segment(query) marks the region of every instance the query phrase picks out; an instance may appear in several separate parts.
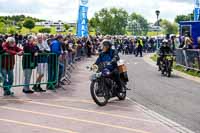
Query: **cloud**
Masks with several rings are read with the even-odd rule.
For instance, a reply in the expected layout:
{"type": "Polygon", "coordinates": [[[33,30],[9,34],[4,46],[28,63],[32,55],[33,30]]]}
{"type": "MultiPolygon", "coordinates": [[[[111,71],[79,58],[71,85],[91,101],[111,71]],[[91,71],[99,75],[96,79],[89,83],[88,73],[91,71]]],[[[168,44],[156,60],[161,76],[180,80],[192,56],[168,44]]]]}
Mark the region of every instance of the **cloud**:
{"type": "MultiPolygon", "coordinates": [[[[172,21],[175,17],[176,15],[180,14],[184,14],[191,13],[193,9],[193,0],[154,0],[149,1],[145,0],[89,0],[89,10],[88,15],[90,19],[94,14],[96,12],[102,9],[103,8],[108,8],[112,7],[123,8],[129,12],[129,13],[136,12],[141,14],[150,21],[154,22],[156,18],[155,14],[155,10],[159,9],[161,11],[161,15],[160,17],[168,19],[172,21]]],[[[78,8],[79,0],[13,0],[15,1],[7,0],[0,0],[0,15],[17,14],[25,14],[44,19],[52,20],[75,21],[77,20],[78,12],[78,8]]]]}
{"type": "Polygon", "coordinates": [[[6,0],[0,0],[0,12],[3,13],[8,13],[12,14],[17,13],[32,13],[32,14],[40,12],[40,7],[37,2],[38,1],[30,0],[31,1],[23,0],[10,1],[6,0]]]}

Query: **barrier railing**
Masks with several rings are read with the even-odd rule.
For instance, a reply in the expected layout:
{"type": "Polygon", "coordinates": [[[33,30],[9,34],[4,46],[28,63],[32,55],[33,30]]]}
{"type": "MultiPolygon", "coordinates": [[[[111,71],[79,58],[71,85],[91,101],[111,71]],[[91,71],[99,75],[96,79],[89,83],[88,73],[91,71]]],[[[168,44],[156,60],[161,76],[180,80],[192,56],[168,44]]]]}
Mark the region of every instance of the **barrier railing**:
{"type": "Polygon", "coordinates": [[[179,65],[180,65],[186,68],[194,70],[200,71],[200,50],[194,49],[186,49],[188,50],[181,49],[177,49],[176,52],[176,64],[179,65]]]}
{"type": "Polygon", "coordinates": [[[56,54],[52,53],[26,54],[28,53],[26,53],[21,56],[15,55],[11,55],[6,53],[1,55],[0,56],[0,70],[2,81],[0,85],[0,87],[5,88],[17,87],[21,86],[28,87],[32,85],[36,85],[38,84],[42,85],[46,85],[54,88],[57,83],[58,79],[58,75],[59,69],[58,64],[58,58],[56,54]]]}

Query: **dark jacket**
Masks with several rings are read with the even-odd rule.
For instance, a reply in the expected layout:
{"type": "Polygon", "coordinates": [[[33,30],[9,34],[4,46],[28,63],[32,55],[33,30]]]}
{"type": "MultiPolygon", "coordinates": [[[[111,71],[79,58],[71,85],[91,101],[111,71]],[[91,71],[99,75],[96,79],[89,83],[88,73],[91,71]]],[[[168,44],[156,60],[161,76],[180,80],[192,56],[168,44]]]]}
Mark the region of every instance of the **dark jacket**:
{"type": "Polygon", "coordinates": [[[173,50],[168,46],[164,47],[165,46],[161,46],[159,52],[159,54],[163,56],[167,54],[173,54],[173,50]]]}
{"type": "Polygon", "coordinates": [[[37,56],[35,56],[35,53],[39,52],[39,50],[38,46],[33,46],[32,44],[28,44],[28,43],[24,45],[24,55],[22,61],[23,70],[24,69],[32,69],[36,68],[38,62],[37,60],[37,56]]]}
{"type": "Polygon", "coordinates": [[[2,47],[3,43],[3,39],[1,38],[0,38],[0,54],[4,53],[3,46],[2,47]]]}
{"type": "Polygon", "coordinates": [[[4,52],[6,53],[2,54],[2,68],[8,70],[12,70],[14,69],[15,61],[15,55],[19,52],[23,50],[18,47],[17,47],[16,43],[14,47],[10,47],[8,43],[3,43],[2,47],[4,52]]]}
{"type": "Polygon", "coordinates": [[[111,62],[112,65],[108,66],[107,68],[111,70],[111,71],[117,68],[118,66],[117,65],[117,61],[121,60],[120,59],[117,51],[112,49],[111,49],[107,52],[103,52],[99,55],[98,59],[97,59],[95,64],[98,65],[101,63],[106,62],[111,62]]]}

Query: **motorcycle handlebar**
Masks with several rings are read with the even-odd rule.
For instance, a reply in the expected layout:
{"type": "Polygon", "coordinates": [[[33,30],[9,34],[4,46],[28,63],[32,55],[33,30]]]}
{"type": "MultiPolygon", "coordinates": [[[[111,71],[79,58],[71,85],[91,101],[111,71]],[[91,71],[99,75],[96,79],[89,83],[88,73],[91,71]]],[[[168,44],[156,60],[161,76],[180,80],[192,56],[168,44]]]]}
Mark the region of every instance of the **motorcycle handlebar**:
{"type": "Polygon", "coordinates": [[[103,62],[98,65],[105,67],[112,64],[110,63],[112,62],[103,62]]]}

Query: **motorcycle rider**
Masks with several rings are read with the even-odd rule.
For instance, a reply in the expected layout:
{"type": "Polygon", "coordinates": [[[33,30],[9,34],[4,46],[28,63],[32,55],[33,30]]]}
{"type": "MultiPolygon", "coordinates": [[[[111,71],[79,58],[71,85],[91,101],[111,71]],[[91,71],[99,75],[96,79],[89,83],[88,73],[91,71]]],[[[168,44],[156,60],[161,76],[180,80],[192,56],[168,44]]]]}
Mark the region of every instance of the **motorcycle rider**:
{"type": "Polygon", "coordinates": [[[166,39],[164,39],[162,43],[162,45],[159,50],[158,53],[159,57],[158,55],[157,62],[157,64],[159,68],[159,72],[161,69],[160,64],[163,60],[163,59],[166,55],[167,54],[173,54],[173,51],[169,45],[169,41],[166,39]]]}
{"type": "Polygon", "coordinates": [[[111,46],[112,48],[112,43],[108,40],[104,40],[102,43],[103,47],[103,51],[102,52],[99,56],[95,63],[96,66],[97,64],[97,66],[102,63],[106,62],[110,62],[110,64],[106,67],[112,72],[112,76],[114,80],[117,84],[119,88],[118,88],[120,92],[124,92],[121,81],[120,76],[120,74],[118,68],[117,61],[121,60],[120,59],[120,58],[117,51],[112,49],[111,46]]]}

